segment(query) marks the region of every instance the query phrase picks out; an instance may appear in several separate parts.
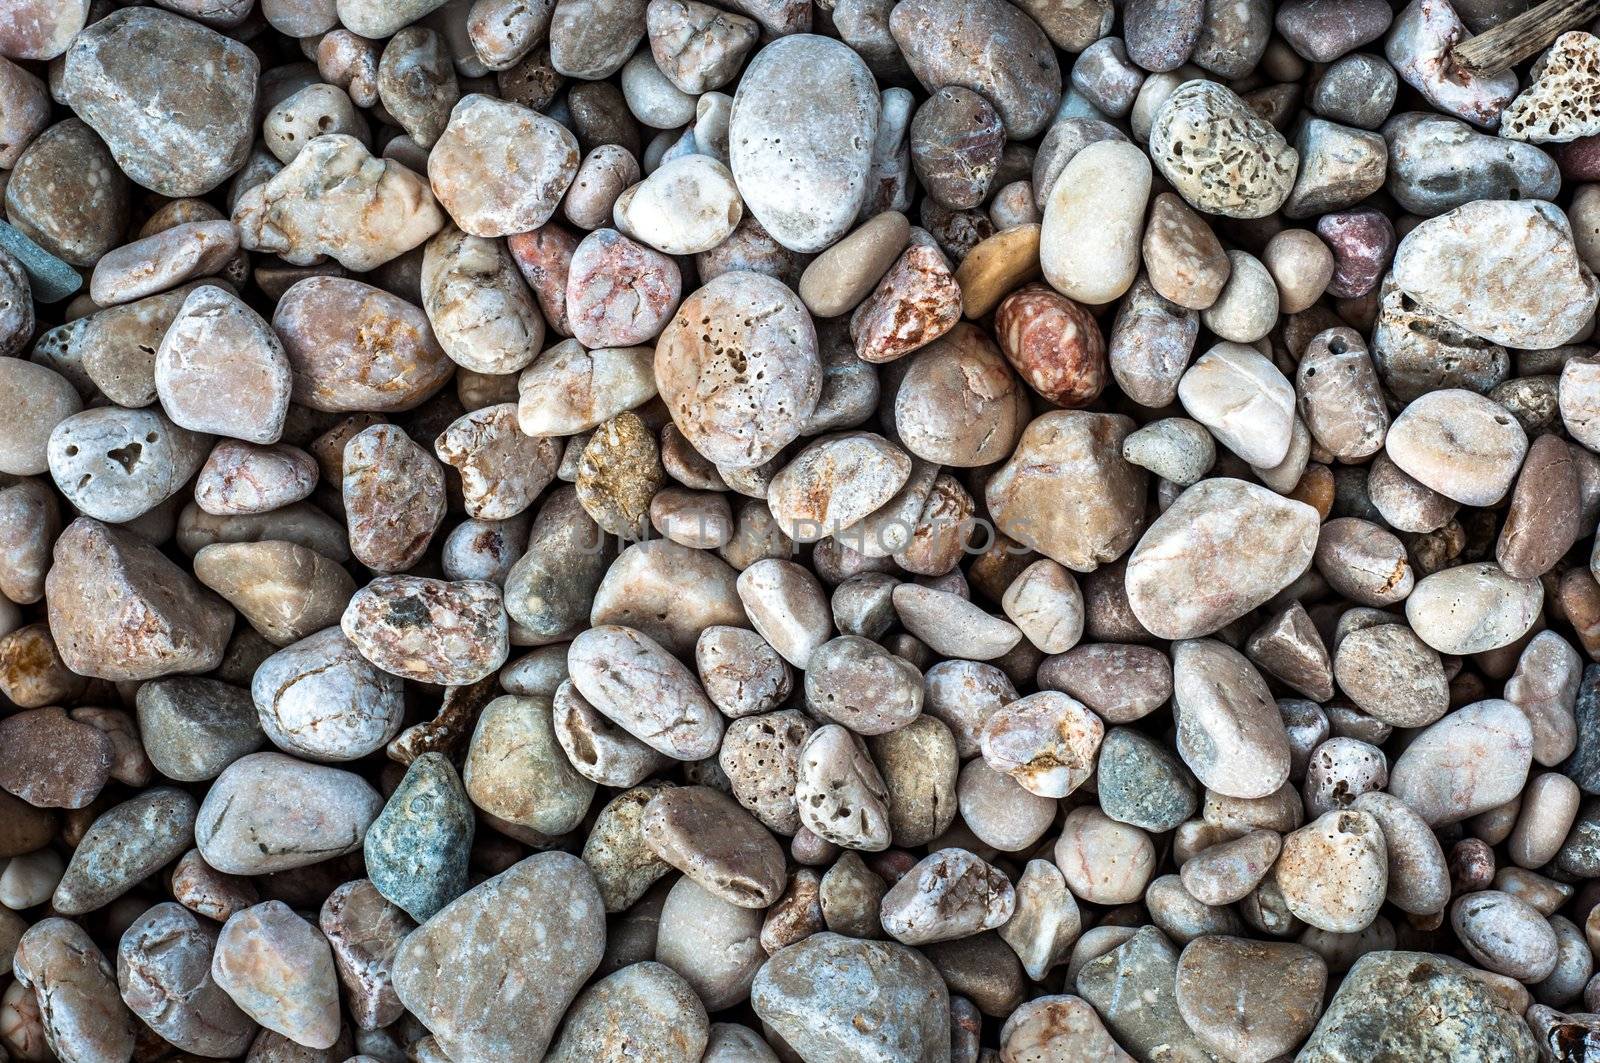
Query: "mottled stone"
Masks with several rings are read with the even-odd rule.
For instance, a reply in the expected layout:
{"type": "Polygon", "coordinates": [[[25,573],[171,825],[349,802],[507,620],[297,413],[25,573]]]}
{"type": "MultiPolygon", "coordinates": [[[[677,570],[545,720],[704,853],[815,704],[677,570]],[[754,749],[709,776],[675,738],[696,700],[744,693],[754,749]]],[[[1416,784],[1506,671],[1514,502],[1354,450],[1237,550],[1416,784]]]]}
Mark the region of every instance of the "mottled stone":
{"type": "Polygon", "coordinates": [[[463,232],[482,237],[504,236],[536,229],[548,222],[576,173],[580,158],[577,138],[554,120],[518,104],[475,93],[464,96],[452,109],[449,124],[428,155],[428,176],[440,203],[463,232]]]}
{"type": "Polygon", "coordinates": [[[452,764],[440,753],[430,751],[415,759],[364,838],[364,860],[369,875],[378,892],[422,923],[468,889],[467,860],[473,835],[472,807],[452,764]]]}
{"type": "MultiPolygon", "coordinates": [[[[119,997],[117,981],[112,965],[80,926],[60,917],[47,917],[31,925],[16,943],[13,968],[19,988],[31,991],[45,1043],[34,1049],[39,1059],[57,1058],[63,1063],[126,1063],[134,1053],[137,1022],[119,997]]],[[[7,1008],[8,1020],[15,1021],[14,1005],[7,1008]]],[[[19,1043],[8,1035],[7,1043],[15,1049],[19,1043]]]]}
{"type": "Polygon", "coordinates": [[[331,948],[320,932],[281,901],[270,900],[233,915],[221,930],[212,962],[212,978],[243,1012],[262,1025],[309,1049],[331,1048],[341,1034],[338,986],[331,948]]]}
{"type": "Polygon", "coordinates": [[[770,958],[757,975],[750,997],[757,1014],[800,1054],[817,1059],[901,1060],[934,1063],[949,1059],[949,993],[932,965],[916,951],[892,942],[863,941],[828,932],[812,936],[770,958]]]}
{"type": "Polygon", "coordinates": [[[393,984],[402,1002],[438,1040],[441,1048],[458,1059],[543,1055],[566,1008],[601,960],[605,936],[603,906],[588,870],[575,856],[553,852],[530,856],[459,897],[406,939],[394,961],[393,984]]]}
{"type": "Polygon", "coordinates": [[[1532,733],[1526,716],[1510,702],[1493,699],[1472,704],[1450,713],[1417,736],[1395,762],[1390,773],[1389,792],[1404,801],[1432,826],[1458,822],[1511,801],[1521,792],[1531,764],[1532,733]]]}
{"type": "Polygon", "coordinates": [[[1188,82],[1167,98],[1153,121],[1150,143],[1151,156],[1157,169],[1193,207],[1208,213],[1246,219],[1263,217],[1278,209],[1290,193],[1298,168],[1298,154],[1273,127],[1257,116],[1234,92],[1218,83],[1199,80],[1188,82]]]}
{"type": "Polygon", "coordinates": [[[174,673],[208,671],[220,663],[233,623],[232,613],[222,601],[203,588],[153,547],[130,532],[81,517],[65,530],[54,546],[54,564],[45,582],[51,630],[64,663],[79,674],[117,680],[150,679],[174,673]]]}
{"type": "Polygon", "coordinates": [[[248,1047],[257,1028],[212,979],[210,969],[218,934],[179,904],[166,901],[149,909],[123,933],[117,951],[117,977],[125,1004],[145,1023],[180,1050],[208,1057],[238,1056],[248,1047]]]}
{"type": "Polygon", "coordinates": [[[1374,951],[1355,961],[1299,1056],[1303,1063],[1321,1063],[1382,1057],[1498,1060],[1507,1063],[1530,1063],[1540,1057],[1536,1044],[1517,1007],[1508,1002],[1464,964],[1450,958],[1418,952],[1374,951]]]}
{"type": "Polygon", "coordinates": [[[208,193],[243,165],[250,147],[259,62],[247,47],[195,22],[156,8],[116,11],[80,32],[66,53],[60,93],[75,112],[105,138],[121,169],[136,181],[170,198],[208,193]],[[197,80],[196,71],[210,74],[197,80]]]}
{"type": "Polygon", "coordinates": [[[413,409],[444,386],[454,368],[433,333],[424,311],[399,297],[356,280],[339,277],[309,277],[294,284],[279,300],[271,322],[283,344],[294,374],[293,401],[319,411],[340,413],[354,411],[382,413],[413,409]]]}

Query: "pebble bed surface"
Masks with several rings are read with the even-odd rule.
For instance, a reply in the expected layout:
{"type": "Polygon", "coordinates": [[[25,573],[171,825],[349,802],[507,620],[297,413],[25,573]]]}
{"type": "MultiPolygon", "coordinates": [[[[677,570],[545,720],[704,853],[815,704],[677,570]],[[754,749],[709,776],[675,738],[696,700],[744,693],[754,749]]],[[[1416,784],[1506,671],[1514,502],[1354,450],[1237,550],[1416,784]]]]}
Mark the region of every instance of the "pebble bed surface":
{"type": "Polygon", "coordinates": [[[1553,26],[1538,51],[1499,71],[1462,63],[1531,0],[0,0],[0,1063],[1378,1063],[1586,1063],[1600,1035],[1600,22],[1553,26]]]}

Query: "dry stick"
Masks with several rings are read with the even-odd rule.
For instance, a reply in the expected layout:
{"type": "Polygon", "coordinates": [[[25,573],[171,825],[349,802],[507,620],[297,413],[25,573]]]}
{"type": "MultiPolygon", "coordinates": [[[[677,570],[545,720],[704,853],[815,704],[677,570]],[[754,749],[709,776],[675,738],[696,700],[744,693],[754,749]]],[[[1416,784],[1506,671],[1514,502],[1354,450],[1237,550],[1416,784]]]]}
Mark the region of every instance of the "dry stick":
{"type": "Polygon", "coordinates": [[[1451,53],[1454,62],[1478,74],[1493,75],[1508,69],[1542,49],[1562,33],[1600,14],[1600,0],[1546,0],[1533,8],[1454,47],[1451,53]]]}

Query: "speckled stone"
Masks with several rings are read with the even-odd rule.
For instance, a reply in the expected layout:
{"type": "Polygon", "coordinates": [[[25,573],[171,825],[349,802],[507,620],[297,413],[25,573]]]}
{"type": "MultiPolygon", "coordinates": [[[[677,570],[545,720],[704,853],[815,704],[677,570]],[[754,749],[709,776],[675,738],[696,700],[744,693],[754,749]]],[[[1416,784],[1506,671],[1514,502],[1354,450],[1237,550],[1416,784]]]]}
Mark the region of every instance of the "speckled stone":
{"type": "Polygon", "coordinates": [[[919,952],[893,942],[864,941],[825,931],[779,952],[763,965],[750,992],[754,1011],[803,1057],[819,1060],[871,1059],[938,1063],[949,1058],[949,1001],[946,986],[933,967],[919,952]]]}
{"type": "Polygon", "coordinates": [[[406,939],[394,961],[393,983],[402,1002],[438,1040],[441,1047],[454,1059],[542,1058],[568,1005],[601,961],[605,940],[604,908],[586,865],[570,854],[554,852],[530,856],[457,898],[406,939]]]}
{"type": "Polygon", "coordinates": [[[147,790],[103,813],[83,835],[51,899],[54,909],[64,915],[79,915],[104,907],[189,849],[193,843],[193,832],[198,804],[188,793],[167,786],[147,790]]]}
{"type": "Polygon", "coordinates": [[[1347,1060],[1384,1058],[1407,1059],[1493,1060],[1508,1063],[1531,1063],[1541,1057],[1533,1036],[1516,1009],[1464,964],[1448,957],[1405,951],[1376,951],[1359,958],[1351,968],[1298,1057],[1301,1063],[1342,1063],[1347,1060]]]}
{"type": "Polygon", "coordinates": [[[67,53],[60,87],[66,103],[103,136],[122,170],[137,182],[171,198],[209,192],[244,164],[251,142],[259,62],[247,47],[195,22],[156,8],[115,11],[78,34],[67,53]],[[210,75],[196,78],[198,70],[210,75]]]}
{"type": "Polygon", "coordinates": [[[419,922],[425,922],[468,888],[467,861],[474,830],[472,807],[453,766],[444,755],[430,751],[415,759],[364,838],[364,856],[368,875],[381,894],[419,922]]]}

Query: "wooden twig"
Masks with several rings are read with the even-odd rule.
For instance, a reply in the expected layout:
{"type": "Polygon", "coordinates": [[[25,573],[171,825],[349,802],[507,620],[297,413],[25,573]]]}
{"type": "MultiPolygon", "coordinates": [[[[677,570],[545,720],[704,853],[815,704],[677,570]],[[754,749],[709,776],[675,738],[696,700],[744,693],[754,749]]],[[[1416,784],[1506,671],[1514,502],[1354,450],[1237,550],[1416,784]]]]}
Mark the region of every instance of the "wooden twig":
{"type": "Polygon", "coordinates": [[[1451,52],[1454,62],[1480,75],[1493,75],[1508,69],[1544,48],[1562,33],[1600,15],[1600,0],[1546,0],[1499,25],[1460,43],[1451,52]]]}

